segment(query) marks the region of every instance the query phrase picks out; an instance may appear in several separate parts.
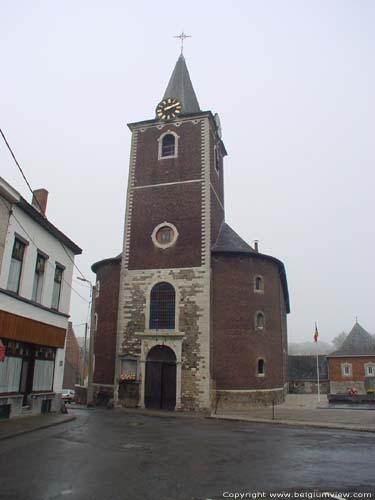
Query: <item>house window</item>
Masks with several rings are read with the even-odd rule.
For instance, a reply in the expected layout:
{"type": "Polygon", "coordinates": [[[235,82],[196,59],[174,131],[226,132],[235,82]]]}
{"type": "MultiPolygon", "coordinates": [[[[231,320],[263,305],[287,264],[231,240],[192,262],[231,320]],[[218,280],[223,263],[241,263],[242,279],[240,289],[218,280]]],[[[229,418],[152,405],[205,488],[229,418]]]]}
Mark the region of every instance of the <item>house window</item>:
{"type": "Polygon", "coordinates": [[[264,359],[259,359],[257,363],[257,375],[260,376],[265,376],[265,363],[264,359]]]}
{"type": "Polygon", "coordinates": [[[343,363],[342,365],[341,363],[341,368],[342,376],[344,377],[348,377],[352,376],[352,365],[349,363],[343,363]]]}
{"type": "Polygon", "coordinates": [[[19,292],[21,275],[24,255],[26,244],[20,240],[16,238],[14,242],[11,261],[7,287],[9,290],[18,294],[19,292]]]}
{"type": "Polygon", "coordinates": [[[43,288],[45,269],[46,261],[46,257],[39,253],[38,252],[37,256],[35,269],[32,296],[32,300],[38,303],[41,303],[42,292],[43,288]]]}
{"type": "Polygon", "coordinates": [[[155,285],[151,290],[150,303],[150,315],[149,328],[154,329],[173,330],[175,327],[175,289],[170,283],[162,282],[155,285]]]}
{"type": "Polygon", "coordinates": [[[374,377],[375,375],[375,364],[370,363],[365,365],[365,376],[374,377]]]}
{"type": "Polygon", "coordinates": [[[51,308],[57,310],[59,309],[61,292],[62,282],[64,269],[60,266],[56,264],[54,279],[51,308]]]}
{"type": "Polygon", "coordinates": [[[174,157],[175,155],[175,151],[176,143],[175,145],[176,140],[174,135],[170,134],[167,134],[163,136],[162,140],[161,153],[161,157],[165,158],[166,157],[174,157]]]}
{"type": "Polygon", "coordinates": [[[261,312],[257,312],[255,316],[255,326],[257,330],[263,330],[265,327],[265,317],[263,313],[261,312]]]}
{"type": "Polygon", "coordinates": [[[264,281],[262,277],[258,275],[254,277],[254,291],[258,293],[263,293],[264,291],[264,281]]]}

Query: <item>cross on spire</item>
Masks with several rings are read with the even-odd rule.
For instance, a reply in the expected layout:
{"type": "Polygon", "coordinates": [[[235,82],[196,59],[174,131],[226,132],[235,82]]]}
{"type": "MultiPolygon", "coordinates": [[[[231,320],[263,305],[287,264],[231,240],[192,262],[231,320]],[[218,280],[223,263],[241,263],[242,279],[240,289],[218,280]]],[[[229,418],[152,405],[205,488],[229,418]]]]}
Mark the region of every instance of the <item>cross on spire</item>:
{"type": "Polygon", "coordinates": [[[173,37],[175,38],[179,38],[181,41],[181,54],[183,54],[184,42],[185,39],[191,37],[191,35],[186,35],[183,30],[182,33],[179,35],[173,37]]]}

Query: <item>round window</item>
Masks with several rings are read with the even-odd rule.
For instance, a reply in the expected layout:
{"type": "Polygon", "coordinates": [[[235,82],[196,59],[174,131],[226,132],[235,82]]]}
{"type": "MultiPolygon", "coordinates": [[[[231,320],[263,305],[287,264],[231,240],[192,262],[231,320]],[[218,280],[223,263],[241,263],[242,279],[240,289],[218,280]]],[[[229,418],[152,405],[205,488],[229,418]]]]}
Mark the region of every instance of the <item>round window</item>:
{"type": "Polygon", "coordinates": [[[167,222],[158,225],[154,230],[151,236],[154,244],[156,246],[163,249],[167,248],[174,244],[178,236],[178,231],[174,225],[167,222]]]}

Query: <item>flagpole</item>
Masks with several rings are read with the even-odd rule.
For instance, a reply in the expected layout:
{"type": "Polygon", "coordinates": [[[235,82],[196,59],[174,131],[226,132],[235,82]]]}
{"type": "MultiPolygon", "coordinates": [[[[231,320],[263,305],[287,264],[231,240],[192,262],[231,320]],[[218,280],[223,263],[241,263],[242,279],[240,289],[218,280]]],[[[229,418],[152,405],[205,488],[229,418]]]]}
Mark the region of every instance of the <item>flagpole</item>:
{"type": "Polygon", "coordinates": [[[318,346],[318,342],[316,342],[317,350],[317,375],[318,393],[318,401],[320,404],[320,385],[319,368],[319,360],[318,356],[319,356],[318,346]]]}
{"type": "Polygon", "coordinates": [[[320,387],[319,368],[319,362],[318,339],[318,334],[317,323],[315,322],[314,342],[316,343],[316,356],[317,376],[317,382],[318,386],[317,387],[318,401],[320,404],[320,387]]]}

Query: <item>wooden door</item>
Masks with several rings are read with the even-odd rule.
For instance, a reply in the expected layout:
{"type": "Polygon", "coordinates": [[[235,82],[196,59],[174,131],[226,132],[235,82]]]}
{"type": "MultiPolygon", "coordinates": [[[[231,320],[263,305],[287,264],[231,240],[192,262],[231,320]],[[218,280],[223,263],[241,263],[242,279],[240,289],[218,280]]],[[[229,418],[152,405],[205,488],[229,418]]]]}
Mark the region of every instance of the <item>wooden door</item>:
{"type": "Polygon", "coordinates": [[[174,411],[176,403],[176,361],[175,356],[172,350],[164,346],[155,346],[150,352],[147,358],[146,365],[145,390],[145,404],[146,408],[162,409],[174,411]]]}

